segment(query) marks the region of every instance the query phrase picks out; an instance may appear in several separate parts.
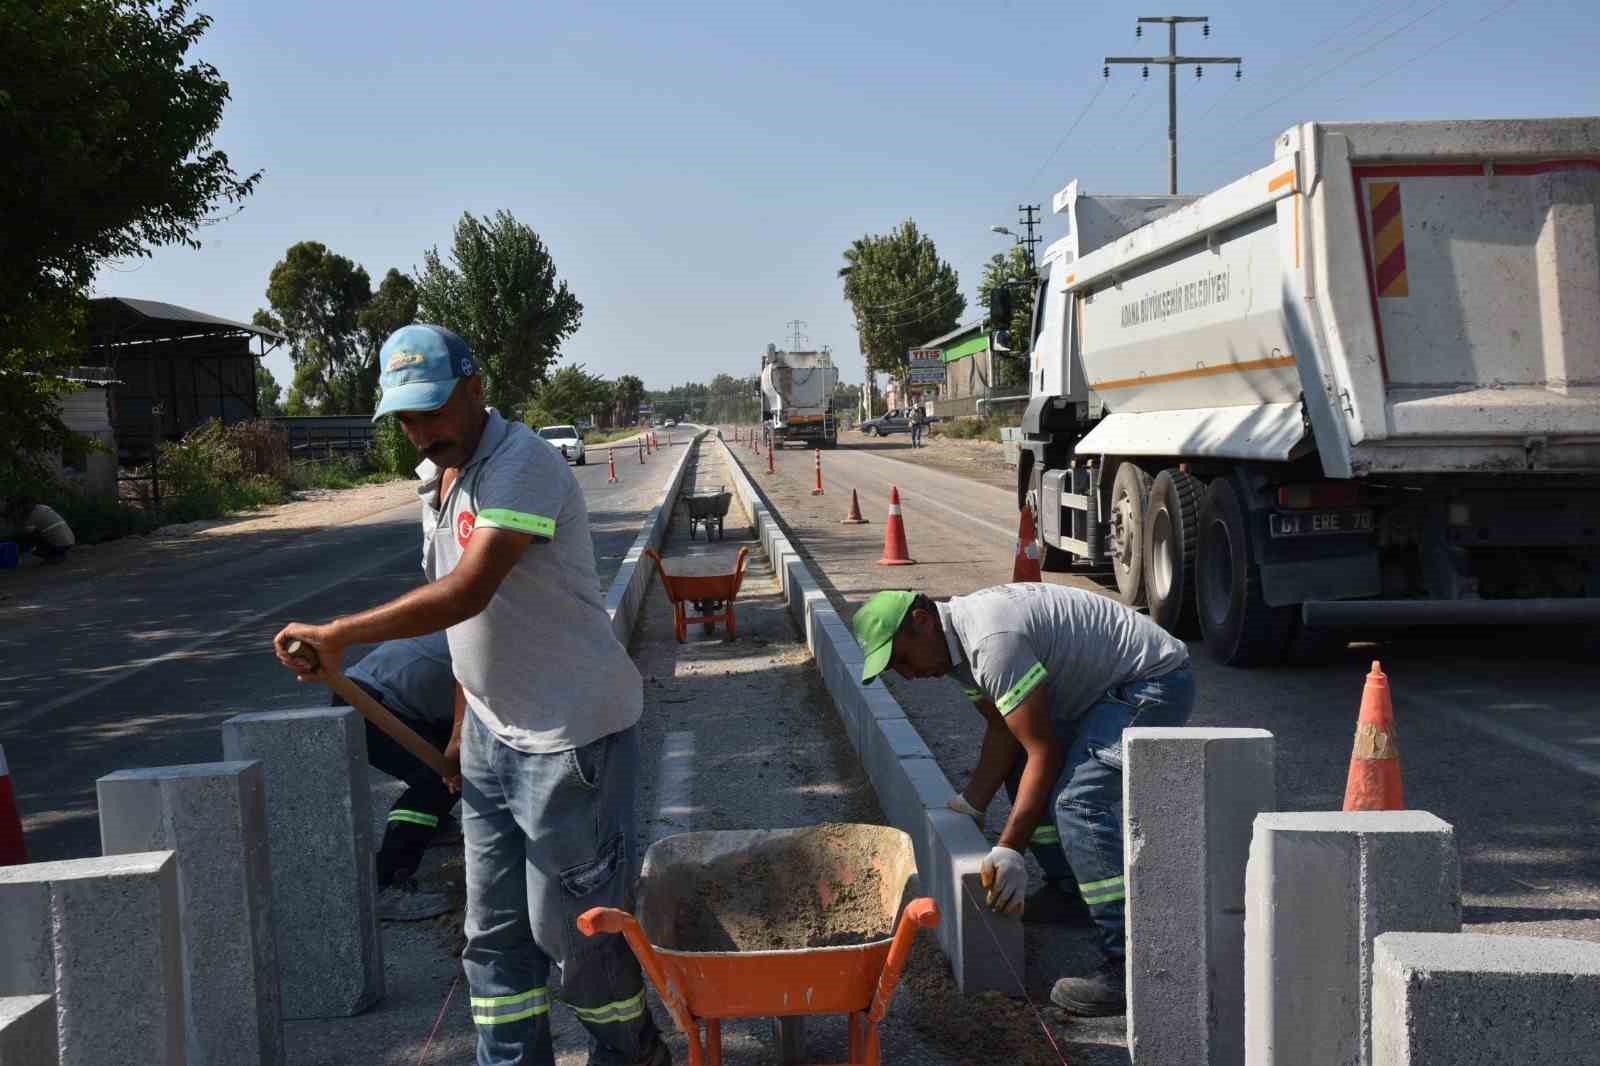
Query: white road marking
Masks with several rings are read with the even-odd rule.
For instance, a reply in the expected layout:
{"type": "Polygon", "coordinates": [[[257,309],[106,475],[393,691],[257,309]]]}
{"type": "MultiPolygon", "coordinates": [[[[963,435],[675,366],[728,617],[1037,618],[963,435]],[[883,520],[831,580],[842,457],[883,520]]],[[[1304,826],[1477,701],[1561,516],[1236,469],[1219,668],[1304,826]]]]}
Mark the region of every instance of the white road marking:
{"type": "Polygon", "coordinates": [[[90,696],[155,665],[184,658],[196,651],[240,629],[277,615],[303,602],[407,557],[415,558],[419,550],[415,544],[402,550],[382,557],[348,573],[321,587],[307,591],[239,620],[233,624],[161,655],[113,668],[101,679],[80,689],[11,716],[5,723],[7,729],[23,726],[52,711],[90,696]]]}
{"type": "Polygon", "coordinates": [[[690,731],[672,731],[665,735],[659,759],[656,823],[669,824],[677,831],[690,830],[694,808],[691,803],[691,784],[695,747],[694,734],[690,731]]]}
{"type": "Polygon", "coordinates": [[[1600,780],[1600,760],[1586,756],[1509,724],[1483,712],[1444,704],[1439,698],[1410,696],[1411,700],[1425,703],[1432,713],[1451,718],[1463,725],[1532,754],[1546,758],[1578,774],[1600,780]]]}

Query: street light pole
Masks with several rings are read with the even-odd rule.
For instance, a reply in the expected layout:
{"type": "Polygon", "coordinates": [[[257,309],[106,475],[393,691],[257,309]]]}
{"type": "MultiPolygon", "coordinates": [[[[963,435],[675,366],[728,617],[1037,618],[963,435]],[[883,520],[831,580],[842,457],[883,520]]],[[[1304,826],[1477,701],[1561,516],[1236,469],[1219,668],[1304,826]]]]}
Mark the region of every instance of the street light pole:
{"type": "Polygon", "coordinates": [[[1177,164],[1177,68],[1182,65],[1194,64],[1197,78],[1201,76],[1203,66],[1209,64],[1230,64],[1236,66],[1235,77],[1241,76],[1242,59],[1238,57],[1181,56],[1177,52],[1177,26],[1182,23],[1199,23],[1204,25],[1204,35],[1209,37],[1209,16],[1150,16],[1136,18],[1141,36],[1143,23],[1166,23],[1169,33],[1169,53],[1164,56],[1124,57],[1105,57],[1104,75],[1109,78],[1109,66],[1115,64],[1141,65],[1144,69],[1144,76],[1148,77],[1150,65],[1167,66],[1169,76],[1168,94],[1169,112],[1169,194],[1178,194],[1177,164]]]}

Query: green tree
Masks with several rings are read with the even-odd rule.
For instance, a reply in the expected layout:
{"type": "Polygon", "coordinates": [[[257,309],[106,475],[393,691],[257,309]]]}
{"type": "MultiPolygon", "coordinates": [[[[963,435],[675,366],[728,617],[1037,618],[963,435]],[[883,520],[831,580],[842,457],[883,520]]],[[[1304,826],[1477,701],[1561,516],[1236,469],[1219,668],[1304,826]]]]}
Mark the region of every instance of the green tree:
{"type": "Polygon", "coordinates": [[[612,385],[611,404],[612,421],[614,425],[621,426],[630,424],[638,420],[638,408],[644,397],[645,391],[641,379],[631,373],[619,376],[612,385]]]}
{"type": "Polygon", "coordinates": [[[939,258],[934,242],[920,231],[914,221],[908,219],[886,235],[870,235],[857,239],[842,253],[846,264],[837,271],[844,282],[844,295],[854,311],[860,340],[869,368],[903,379],[908,360],[907,352],[928,339],[955,329],[966,306],[955,268],[939,258]]]}
{"type": "Polygon", "coordinates": [[[1014,246],[1008,253],[993,255],[987,263],[978,291],[979,304],[987,309],[991,292],[1002,284],[1009,286],[1012,297],[1012,317],[1007,324],[988,323],[991,330],[1004,329],[1009,331],[1011,354],[995,352],[993,362],[996,389],[1010,389],[1026,386],[1034,302],[1037,280],[1022,246],[1014,246]]]}
{"type": "Polygon", "coordinates": [[[276,416],[284,414],[279,402],[282,391],[271,372],[258,362],[255,368],[258,416],[263,418],[276,416]]]}
{"type": "Polygon", "coordinates": [[[860,407],[862,386],[858,385],[851,385],[840,382],[835,385],[833,396],[833,404],[835,412],[840,415],[848,414],[853,415],[857,413],[860,407]]]}
{"type": "Polygon", "coordinates": [[[258,313],[257,324],[269,325],[288,336],[295,373],[291,394],[298,392],[303,400],[324,414],[364,413],[373,410],[372,393],[366,388],[363,370],[364,352],[357,316],[372,298],[370,278],[364,268],[316,241],[302,241],[292,245],[271,272],[266,294],[273,311],[269,318],[258,313]]]}
{"type": "Polygon", "coordinates": [[[411,277],[391,267],[368,303],[357,312],[356,322],[361,335],[362,349],[362,392],[369,404],[361,409],[365,414],[375,409],[371,402],[377,395],[378,381],[382,368],[379,364],[379,355],[383,344],[394,331],[417,320],[418,298],[416,286],[411,277]]]}
{"type": "Polygon", "coordinates": [[[108,259],[147,257],[153,248],[176,243],[198,248],[197,231],[226,205],[237,205],[254,190],[261,174],[240,177],[212,142],[230,91],[215,67],[188,57],[211,23],[207,16],[190,14],[193,0],[0,0],[6,55],[0,73],[0,217],[4,219],[4,254],[0,256],[0,478],[41,477],[40,457],[65,441],[58,397],[70,388],[58,373],[81,358],[87,289],[97,267],[108,259]]]}
{"type": "Polygon", "coordinates": [[[557,370],[538,386],[532,399],[523,405],[523,421],[532,426],[577,422],[587,419],[610,404],[612,385],[602,377],[588,373],[582,364],[574,364],[557,370]]]}
{"type": "Polygon", "coordinates": [[[460,333],[481,360],[488,401],[503,410],[520,410],[545,380],[549,368],[559,357],[562,342],[578,330],[583,310],[581,302],[557,276],[554,261],[538,234],[504,209],[485,221],[465,212],[456,226],[447,264],[436,247],[427,251],[417,283],[420,318],[460,333]]]}

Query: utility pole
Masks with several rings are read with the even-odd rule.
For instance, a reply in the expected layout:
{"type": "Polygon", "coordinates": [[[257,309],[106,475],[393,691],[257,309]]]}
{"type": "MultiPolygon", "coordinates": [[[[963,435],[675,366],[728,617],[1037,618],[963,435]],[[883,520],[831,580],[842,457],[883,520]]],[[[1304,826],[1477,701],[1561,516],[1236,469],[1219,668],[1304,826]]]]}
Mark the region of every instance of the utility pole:
{"type": "Polygon", "coordinates": [[[1105,57],[1104,77],[1109,78],[1109,66],[1115,64],[1142,65],[1144,78],[1149,79],[1149,65],[1167,65],[1169,76],[1168,96],[1169,110],[1169,194],[1178,193],[1177,164],[1177,70],[1180,65],[1194,65],[1197,80],[1201,75],[1205,64],[1230,64],[1236,66],[1235,77],[1242,77],[1242,58],[1236,57],[1180,56],[1177,52],[1177,26],[1182,23],[1200,23],[1203,27],[1203,36],[1209,37],[1209,16],[1151,16],[1137,18],[1136,36],[1142,37],[1144,23],[1163,23],[1167,25],[1169,36],[1169,53],[1165,56],[1129,57],[1105,57]]]}
{"type": "Polygon", "coordinates": [[[802,330],[808,324],[803,320],[795,319],[787,322],[786,326],[792,330],[792,344],[791,351],[800,351],[803,343],[807,339],[802,330]]]}
{"type": "Polygon", "coordinates": [[[1018,220],[1020,225],[1024,227],[1025,235],[1016,238],[1018,244],[1025,247],[1027,258],[1030,278],[1036,277],[1036,246],[1042,239],[1035,234],[1039,224],[1040,207],[1036,205],[1019,205],[1018,210],[1021,215],[1018,220]]]}

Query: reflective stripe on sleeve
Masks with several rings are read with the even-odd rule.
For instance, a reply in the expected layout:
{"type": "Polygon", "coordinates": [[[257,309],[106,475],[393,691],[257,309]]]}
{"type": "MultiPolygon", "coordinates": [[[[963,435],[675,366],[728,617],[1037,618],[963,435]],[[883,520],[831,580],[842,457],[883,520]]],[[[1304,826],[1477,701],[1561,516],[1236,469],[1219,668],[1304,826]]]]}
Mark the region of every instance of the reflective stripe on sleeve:
{"type": "Polygon", "coordinates": [[[479,512],[476,518],[475,526],[486,526],[492,528],[506,528],[550,539],[556,536],[556,524],[554,520],[543,516],[503,509],[488,509],[479,512]]]}
{"type": "Polygon", "coordinates": [[[1060,843],[1059,833],[1055,825],[1041,824],[1034,829],[1030,837],[1030,843],[1037,845],[1048,845],[1060,843]]]}
{"type": "Polygon", "coordinates": [[[986,697],[983,691],[977,688],[964,688],[964,693],[971,702],[975,703],[981,703],[986,697]]]}
{"type": "Polygon", "coordinates": [[[1120,875],[1108,879],[1087,883],[1080,883],[1078,887],[1085,903],[1089,905],[1119,901],[1125,898],[1124,878],[1120,875]]]}
{"type": "Polygon", "coordinates": [[[480,1025],[496,1025],[519,1021],[549,1012],[550,1006],[548,987],[541,986],[518,994],[494,997],[471,997],[470,1001],[474,1023],[480,1025]]]}
{"type": "Polygon", "coordinates": [[[644,1010],[642,991],[626,999],[591,1008],[586,1008],[568,1004],[581,1021],[594,1025],[619,1023],[633,1020],[643,1016],[644,1010]]]}
{"type": "Polygon", "coordinates": [[[996,703],[997,710],[1003,715],[1007,715],[1019,705],[1046,676],[1046,671],[1041,663],[1035,662],[1017,683],[1010,688],[996,703]]]}
{"type": "Polygon", "coordinates": [[[390,811],[387,820],[391,822],[403,822],[431,828],[437,828],[439,824],[439,817],[426,813],[397,808],[390,811]]]}

